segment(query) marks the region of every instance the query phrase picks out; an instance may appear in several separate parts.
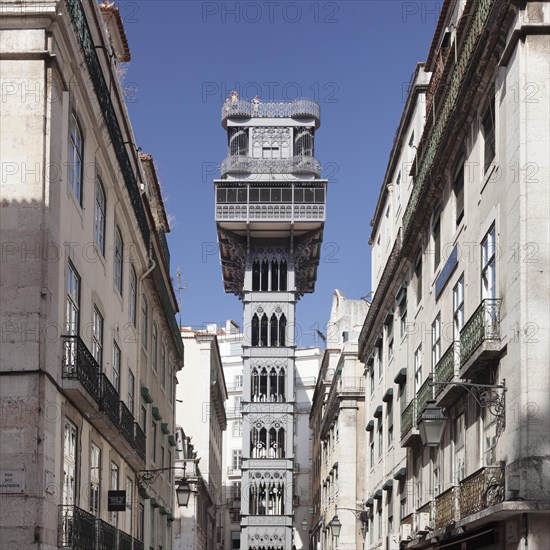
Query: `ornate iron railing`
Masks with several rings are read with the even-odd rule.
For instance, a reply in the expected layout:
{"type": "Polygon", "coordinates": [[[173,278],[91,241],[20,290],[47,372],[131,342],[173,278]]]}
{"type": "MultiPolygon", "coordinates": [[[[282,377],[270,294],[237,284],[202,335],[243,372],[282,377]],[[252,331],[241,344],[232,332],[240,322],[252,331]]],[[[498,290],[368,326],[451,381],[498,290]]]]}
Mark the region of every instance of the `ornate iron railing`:
{"type": "Polygon", "coordinates": [[[320,121],[320,108],[319,104],[312,100],[307,98],[299,98],[289,101],[258,101],[243,99],[238,99],[235,101],[228,100],[222,105],[221,114],[222,124],[227,118],[236,117],[293,117],[306,116],[316,119],[317,123],[320,121]]]}
{"type": "Polygon", "coordinates": [[[229,173],[246,173],[269,174],[304,173],[320,176],[322,169],[321,163],[316,158],[309,156],[296,156],[289,158],[273,159],[255,158],[247,156],[228,156],[221,162],[220,172],[222,176],[229,173]]]}
{"type": "Polygon", "coordinates": [[[147,459],[146,458],[146,438],[145,434],[142,429],[137,422],[134,425],[134,441],[135,447],[139,457],[143,460],[147,459]]]}
{"type": "Polygon", "coordinates": [[[101,397],[100,408],[104,411],[115,426],[118,426],[119,420],[119,403],[120,397],[117,391],[109,380],[106,374],[102,373],[101,376],[101,397]]]}
{"type": "Polygon", "coordinates": [[[97,550],[116,550],[117,546],[117,529],[113,526],[106,522],[100,519],[96,519],[97,543],[97,550]]]}
{"type": "Polygon", "coordinates": [[[72,379],[76,379],[80,382],[95,401],[99,403],[101,395],[100,373],[101,369],[99,365],[80,337],[71,335],[62,335],[63,347],[62,372],[63,378],[72,379]]]}
{"type": "MultiPolygon", "coordinates": [[[[457,350],[459,346],[459,341],[454,341],[449,347],[434,367],[434,382],[446,382],[450,381],[458,374],[458,370],[455,366],[455,361],[457,350]]],[[[442,384],[438,384],[434,386],[435,395],[437,396],[446,386],[442,384]]]]}
{"type": "Polygon", "coordinates": [[[436,529],[444,527],[456,521],[456,519],[458,487],[451,487],[439,495],[435,499],[435,527],[436,529]]]}
{"type": "Polygon", "coordinates": [[[75,550],[95,550],[96,542],[96,536],[95,517],[91,514],[73,505],[59,505],[58,532],[58,548],[69,548],[75,550]]]}
{"type": "Polygon", "coordinates": [[[432,380],[432,376],[430,374],[418,390],[416,400],[417,404],[416,409],[416,422],[418,422],[426,406],[428,401],[433,398],[433,386],[429,385],[432,380]]]}
{"type": "Polygon", "coordinates": [[[124,141],[128,141],[123,136],[112,101],[110,88],[107,84],[87,20],[82,0],[67,0],[67,7],[75,28],[76,34],[79,40],[101,112],[102,112],[105,122],[123,177],[142,236],[146,245],[149,245],[150,231],[142,202],[136,176],[124,141]]]}
{"type": "Polygon", "coordinates": [[[133,550],[144,550],[145,547],[143,542],[139,540],[134,538],[133,541],[133,550]]]}
{"type": "Polygon", "coordinates": [[[454,68],[447,87],[445,96],[442,101],[442,105],[435,122],[419,167],[413,189],[407,206],[403,216],[403,225],[404,239],[407,239],[413,216],[415,212],[421,195],[424,190],[428,176],[432,169],[436,154],[447,126],[450,117],[455,107],[459,93],[465,81],[465,76],[468,69],[477,44],[487,23],[488,17],[495,0],[480,0],[471,16],[472,20],[458,55],[458,60],[454,68]]]}
{"type": "Polygon", "coordinates": [[[416,417],[415,410],[416,412],[416,398],[413,398],[410,402],[401,413],[401,439],[412,429],[415,417],[416,417]]]}
{"type": "Polygon", "coordinates": [[[119,426],[120,430],[129,443],[134,444],[134,419],[132,414],[124,402],[120,400],[119,405],[119,426]]]}
{"type": "Polygon", "coordinates": [[[325,205],[300,205],[280,204],[268,203],[270,204],[217,205],[216,210],[216,219],[255,220],[259,219],[272,220],[304,220],[311,219],[323,221],[325,217],[325,205]]]}
{"type": "Polygon", "coordinates": [[[502,468],[498,467],[483,467],[460,482],[460,519],[497,504],[504,500],[504,472],[502,468]]]}
{"type": "Polygon", "coordinates": [[[500,311],[501,299],[484,299],[476,310],[465,324],[460,333],[460,362],[462,367],[465,364],[475,351],[484,341],[489,340],[497,341],[500,340],[500,311]]]}
{"type": "Polygon", "coordinates": [[[161,250],[161,252],[166,262],[166,264],[168,268],[169,271],[170,268],[170,255],[169,248],[167,242],[166,236],[164,231],[160,230],[158,232],[161,250]]]}
{"type": "Polygon", "coordinates": [[[132,550],[133,540],[132,536],[124,532],[119,530],[118,533],[118,549],[116,550],[132,550]]]}

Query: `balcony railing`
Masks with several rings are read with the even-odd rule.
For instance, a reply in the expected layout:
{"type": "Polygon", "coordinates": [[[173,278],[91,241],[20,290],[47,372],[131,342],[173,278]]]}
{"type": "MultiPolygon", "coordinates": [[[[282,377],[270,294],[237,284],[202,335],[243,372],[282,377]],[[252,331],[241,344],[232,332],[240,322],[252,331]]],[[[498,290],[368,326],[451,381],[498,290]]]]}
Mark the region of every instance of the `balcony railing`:
{"type": "Polygon", "coordinates": [[[169,249],[164,231],[160,230],[159,232],[158,230],[158,235],[160,243],[161,248],[161,252],[165,260],[168,267],[169,269],[170,267],[170,254],[169,249]]]}
{"type": "Polygon", "coordinates": [[[257,203],[255,204],[238,204],[234,205],[224,204],[217,204],[216,209],[216,216],[218,220],[279,220],[308,220],[310,219],[323,221],[325,218],[325,206],[322,204],[310,204],[306,205],[302,204],[279,204],[269,203],[267,204],[257,203]]]}
{"type": "Polygon", "coordinates": [[[96,544],[96,532],[95,517],[87,512],[73,505],[59,505],[58,532],[58,548],[66,548],[84,550],[95,550],[96,544]]]}
{"type": "Polygon", "coordinates": [[[413,398],[410,402],[401,413],[401,439],[412,429],[414,420],[416,416],[415,414],[416,408],[416,398],[413,398]]]}
{"type": "Polygon", "coordinates": [[[142,429],[136,421],[134,424],[134,444],[137,452],[140,457],[144,460],[146,459],[146,438],[145,434],[142,429]]]}
{"type": "Polygon", "coordinates": [[[118,426],[119,408],[119,402],[120,398],[118,393],[109,380],[106,374],[102,373],[101,376],[101,399],[100,406],[115,426],[118,426]]]}
{"type": "Polygon", "coordinates": [[[417,397],[416,400],[417,404],[416,413],[416,422],[418,422],[426,406],[428,401],[433,398],[433,386],[429,385],[432,380],[432,376],[430,374],[421,386],[417,393],[417,397]]]}
{"type": "Polygon", "coordinates": [[[266,174],[313,174],[320,177],[322,169],[320,162],[315,158],[311,156],[296,156],[288,158],[257,158],[241,155],[227,156],[221,163],[220,172],[222,176],[226,174],[235,173],[266,174]]]}
{"type": "Polygon", "coordinates": [[[241,475],[241,468],[239,468],[227,467],[227,475],[230,476],[237,476],[241,475]]]}
{"type": "Polygon", "coordinates": [[[345,393],[363,393],[365,389],[364,377],[358,377],[343,377],[338,380],[338,392],[345,393]]]}
{"type": "MultiPolygon", "coordinates": [[[[434,368],[434,382],[450,382],[458,373],[458,365],[455,366],[457,354],[459,347],[459,342],[455,340],[450,346],[437,363],[434,368]]],[[[442,384],[438,384],[434,386],[435,395],[437,396],[446,386],[442,384]]]]}
{"type": "Polygon", "coordinates": [[[139,540],[134,538],[133,541],[133,550],[144,550],[145,547],[143,542],[139,540]]]}
{"type": "Polygon", "coordinates": [[[124,402],[120,400],[119,405],[119,424],[120,430],[128,442],[134,445],[134,419],[132,414],[124,402]]]}
{"type": "Polygon", "coordinates": [[[499,467],[483,467],[460,482],[460,519],[502,502],[504,498],[504,471],[499,467]]]}
{"type": "Polygon", "coordinates": [[[467,362],[482,343],[486,341],[500,341],[500,311],[501,299],[484,299],[461,330],[460,335],[460,362],[462,367],[467,362]]]}
{"type": "Polygon", "coordinates": [[[93,356],[79,336],[65,335],[62,336],[63,344],[62,374],[63,378],[78,380],[94,400],[99,403],[101,391],[100,380],[100,367],[93,356]]]}
{"type": "Polygon", "coordinates": [[[116,549],[117,539],[117,529],[113,526],[106,522],[100,519],[96,519],[97,543],[97,550],[111,550],[116,549]]]}
{"type": "Polygon", "coordinates": [[[132,536],[124,532],[119,530],[118,533],[118,546],[117,550],[132,550],[132,546],[133,540],[132,536]]]}
{"type": "Polygon", "coordinates": [[[456,519],[458,487],[452,487],[435,497],[435,527],[436,529],[444,527],[456,521],[456,519]]]}
{"type": "Polygon", "coordinates": [[[222,124],[225,124],[226,118],[237,117],[263,117],[276,118],[283,117],[287,118],[304,116],[316,119],[318,125],[320,118],[320,105],[311,99],[303,98],[298,98],[291,101],[260,101],[256,102],[245,99],[238,99],[234,101],[229,100],[222,106],[221,113],[222,124]]]}

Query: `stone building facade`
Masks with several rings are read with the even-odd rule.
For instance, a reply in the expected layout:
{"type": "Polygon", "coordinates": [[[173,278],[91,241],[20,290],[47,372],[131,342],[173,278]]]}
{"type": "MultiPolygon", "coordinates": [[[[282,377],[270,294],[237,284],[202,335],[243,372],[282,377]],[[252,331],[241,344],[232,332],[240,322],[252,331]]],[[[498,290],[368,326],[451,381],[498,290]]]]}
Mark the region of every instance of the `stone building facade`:
{"type": "Polygon", "coordinates": [[[169,466],[174,439],[174,406],[175,372],[183,366],[183,348],[175,318],[177,306],[169,274],[169,256],[165,235],[169,228],[151,155],[138,155],[116,71],[117,64],[130,58],[121,18],[114,5],[69,0],[65,1],[3,3],[0,39],[2,54],[2,128],[0,145],[4,170],[1,185],[2,203],[1,322],[2,327],[0,405],[1,409],[0,460],[2,474],[0,526],[1,547],[51,549],[61,547],[169,548],[173,489],[172,477],[165,475],[163,483],[140,484],[142,470],[169,466]],[[108,490],[125,490],[125,503],[119,512],[108,511],[108,490]]]}
{"type": "Polygon", "coordinates": [[[550,387],[548,335],[550,305],[548,251],[549,217],[549,42],[550,7],[547,3],[480,0],[444,2],[426,64],[417,67],[391,154],[372,224],[372,274],[374,297],[359,340],[359,353],[367,368],[366,424],[372,437],[367,440],[366,504],[369,520],[364,548],[429,548],[507,550],[548,548],[550,466],[548,396],[550,387]],[[434,426],[442,428],[441,436],[431,433],[434,426]]]}

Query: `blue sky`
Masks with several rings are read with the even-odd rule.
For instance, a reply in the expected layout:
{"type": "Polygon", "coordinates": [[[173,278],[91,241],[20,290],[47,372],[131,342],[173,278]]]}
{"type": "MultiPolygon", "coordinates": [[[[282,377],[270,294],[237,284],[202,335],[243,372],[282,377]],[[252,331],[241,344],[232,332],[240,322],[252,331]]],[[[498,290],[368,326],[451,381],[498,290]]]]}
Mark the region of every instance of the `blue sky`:
{"type": "Polygon", "coordinates": [[[182,293],[182,325],[198,326],[231,318],[242,322],[242,304],[235,296],[224,293],[216,244],[212,179],[218,176],[215,168],[226,155],[226,136],[220,124],[220,106],[232,88],[247,97],[281,100],[302,96],[315,98],[321,104],[321,126],[316,135],[316,156],[326,169],[323,176],[329,178],[324,243],[315,294],[303,296],[297,307],[299,346],[318,343],[311,334],[316,327],[325,332],[334,288],[340,288],[348,298],[359,298],[370,293],[370,224],[394,136],[402,112],[408,82],[417,63],[426,59],[441,3],[432,1],[315,1],[203,2],[183,0],[120,2],[132,56],[125,79],[129,109],[138,145],[155,159],[173,231],[168,237],[171,253],[171,270],[174,278],[179,266],[186,289],[182,293]]]}

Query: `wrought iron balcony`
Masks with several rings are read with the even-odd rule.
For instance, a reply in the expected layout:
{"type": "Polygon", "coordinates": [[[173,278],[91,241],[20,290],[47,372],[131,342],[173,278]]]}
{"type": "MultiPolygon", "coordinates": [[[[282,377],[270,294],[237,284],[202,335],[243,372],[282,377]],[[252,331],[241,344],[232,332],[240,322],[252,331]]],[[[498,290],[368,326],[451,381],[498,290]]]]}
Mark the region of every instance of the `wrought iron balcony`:
{"type": "Polygon", "coordinates": [[[128,442],[134,445],[134,418],[132,414],[124,402],[120,400],[119,405],[119,426],[120,430],[128,442]]]}
{"type": "Polygon", "coordinates": [[[430,374],[418,390],[416,400],[416,415],[415,420],[417,424],[426,406],[428,401],[433,398],[433,386],[429,385],[432,380],[432,376],[430,374]]]}
{"type": "Polygon", "coordinates": [[[498,467],[483,467],[460,482],[460,519],[497,504],[504,500],[504,472],[502,468],[498,467]]]}
{"type": "Polygon", "coordinates": [[[102,373],[101,376],[101,398],[100,407],[116,427],[119,423],[119,402],[120,398],[117,391],[109,380],[106,374],[102,373]]]}
{"type": "Polygon", "coordinates": [[[296,156],[288,158],[273,159],[255,158],[248,156],[235,156],[227,156],[222,162],[220,168],[221,176],[234,173],[243,174],[312,174],[319,177],[323,168],[320,163],[316,158],[309,156],[296,156]]]}
{"type": "Polygon", "coordinates": [[[113,526],[106,522],[100,519],[96,519],[97,543],[97,550],[109,550],[116,549],[117,539],[117,529],[113,526]]]}
{"type": "Polygon", "coordinates": [[[457,499],[459,492],[458,487],[452,487],[435,497],[435,528],[438,529],[454,523],[456,520],[458,505],[457,499]]]}
{"type": "Polygon", "coordinates": [[[119,530],[118,533],[118,545],[117,550],[132,550],[133,543],[133,539],[132,536],[124,532],[119,530]]]}
{"type": "Polygon", "coordinates": [[[134,538],[133,541],[133,550],[144,550],[145,546],[144,547],[144,542],[134,538]]]}
{"type": "Polygon", "coordinates": [[[140,458],[144,460],[146,459],[146,438],[145,434],[142,429],[136,421],[134,424],[134,444],[137,452],[140,458]]]}
{"type": "Polygon", "coordinates": [[[100,372],[101,368],[93,356],[79,336],[67,335],[62,336],[63,346],[62,373],[63,378],[78,380],[96,402],[99,403],[101,395],[100,372]]]}
{"type": "Polygon", "coordinates": [[[289,101],[252,101],[245,99],[238,99],[235,101],[228,100],[222,105],[221,114],[222,125],[225,129],[228,118],[249,118],[253,117],[270,118],[294,118],[305,117],[315,119],[315,124],[318,128],[320,121],[320,108],[319,104],[312,100],[307,98],[299,98],[289,101]]]}
{"type": "MultiPolygon", "coordinates": [[[[455,365],[455,359],[459,343],[460,342],[452,342],[450,346],[437,363],[434,368],[434,382],[446,382],[451,381],[454,377],[458,375],[458,369],[455,365]]],[[[445,386],[443,384],[434,386],[436,398],[445,388],[445,386]]]]}
{"type": "MultiPolygon", "coordinates": [[[[497,349],[500,342],[500,311],[501,299],[484,299],[479,306],[466,323],[460,332],[460,363],[462,368],[484,342],[497,343],[497,349]]],[[[498,351],[498,349],[494,350],[490,351],[498,351]]]]}
{"type": "Polygon", "coordinates": [[[89,513],[73,505],[59,505],[58,530],[58,548],[66,548],[84,550],[95,550],[96,546],[96,530],[95,517],[89,513]]]}
{"type": "Polygon", "coordinates": [[[410,402],[401,413],[401,439],[413,428],[414,421],[416,417],[416,398],[413,398],[410,402]]]}

